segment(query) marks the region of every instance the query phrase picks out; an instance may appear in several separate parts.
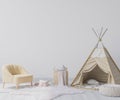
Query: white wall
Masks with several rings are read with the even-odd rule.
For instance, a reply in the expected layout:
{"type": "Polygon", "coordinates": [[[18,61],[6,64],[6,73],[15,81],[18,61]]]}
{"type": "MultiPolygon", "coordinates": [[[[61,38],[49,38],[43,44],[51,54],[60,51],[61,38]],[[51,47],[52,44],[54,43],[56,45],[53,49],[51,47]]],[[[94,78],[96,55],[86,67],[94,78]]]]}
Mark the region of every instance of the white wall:
{"type": "Polygon", "coordinates": [[[120,38],[120,0],[0,0],[0,69],[2,65],[11,63],[18,64],[25,66],[29,71],[33,73],[35,77],[48,77],[52,78],[53,67],[57,67],[64,65],[68,67],[70,73],[70,77],[74,77],[80,68],[83,64],[90,52],[93,48],[97,41],[97,39],[91,29],[93,27],[99,31],[102,26],[109,29],[107,33],[104,37],[104,43],[120,68],[120,44],[119,46],[120,38]]]}

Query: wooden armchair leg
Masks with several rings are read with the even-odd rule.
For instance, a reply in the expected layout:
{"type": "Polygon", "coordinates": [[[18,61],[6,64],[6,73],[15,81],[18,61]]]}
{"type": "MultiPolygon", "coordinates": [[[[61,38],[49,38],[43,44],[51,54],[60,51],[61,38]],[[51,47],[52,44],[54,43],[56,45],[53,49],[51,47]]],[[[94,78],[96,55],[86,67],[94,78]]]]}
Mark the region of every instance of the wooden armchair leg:
{"type": "Polygon", "coordinates": [[[16,83],[16,89],[20,88],[19,87],[18,83],[17,85],[16,83]]]}
{"type": "Polygon", "coordinates": [[[3,82],[3,89],[5,85],[5,82],[3,82]]]}
{"type": "Polygon", "coordinates": [[[33,86],[33,83],[31,81],[31,86],[33,86]]]}

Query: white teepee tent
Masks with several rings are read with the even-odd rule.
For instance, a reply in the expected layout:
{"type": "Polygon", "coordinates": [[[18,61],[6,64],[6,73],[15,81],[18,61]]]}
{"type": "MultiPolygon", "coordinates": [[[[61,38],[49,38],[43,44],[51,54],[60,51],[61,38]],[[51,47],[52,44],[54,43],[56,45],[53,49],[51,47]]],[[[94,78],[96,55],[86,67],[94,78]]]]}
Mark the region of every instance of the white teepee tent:
{"type": "Polygon", "coordinates": [[[101,28],[101,30],[100,34],[97,34],[94,29],[92,29],[97,37],[98,39],[98,41],[95,47],[84,64],[73,81],[71,85],[72,86],[82,85],[90,79],[94,79],[100,82],[112,84],[120,84],[120,71],[114,61],[105,47],[102,42],[102,39],[105,34],[107,30],[107,28],[103,33],[103,28],[101,28]]]}

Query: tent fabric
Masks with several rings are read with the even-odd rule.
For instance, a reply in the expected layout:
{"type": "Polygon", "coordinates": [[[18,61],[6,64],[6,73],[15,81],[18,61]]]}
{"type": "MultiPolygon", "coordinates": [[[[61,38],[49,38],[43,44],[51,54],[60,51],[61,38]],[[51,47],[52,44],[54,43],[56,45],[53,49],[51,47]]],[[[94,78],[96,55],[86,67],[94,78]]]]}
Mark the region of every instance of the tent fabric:
{"type": "Polygon", "coordinates": [[[101,69],[102,69],[106,72],[108,72],[109,67],[108,69],[109,66],[105,57],[104,58],[100,58],[96,57],[98,58],[90,58],[83,69],[85,71],[87,71],[88,69],[88,71],[93,69],[96,65],[99,65],[101,69]]]}
{"type": "Polygon", "coordinates": [[[92,78],[97,80],[101,82],[112,84],[120,84],[120,71],[112,58],[107,50],[104,46],[103,44],[101,48],[99,48],[95,47],[85,63],[73,81],[71,85],[73,86],[78,85],[80,85],[85,84],[83,83],[89,79],[93,79],[92,78]]]}

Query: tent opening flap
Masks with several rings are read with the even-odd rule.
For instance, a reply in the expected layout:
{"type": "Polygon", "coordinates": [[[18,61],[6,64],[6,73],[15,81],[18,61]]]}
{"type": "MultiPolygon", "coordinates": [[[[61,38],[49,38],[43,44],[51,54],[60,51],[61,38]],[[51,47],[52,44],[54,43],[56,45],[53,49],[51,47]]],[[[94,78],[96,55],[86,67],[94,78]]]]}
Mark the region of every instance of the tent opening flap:
{"type": "Polygon", "coordinates": [[[94,79],[98,81],[103,83],[107,83],[108,81],[108,75],[109,77],[108,73],[107,73],[100,69],[98,65],[97,64],[94,68],[93,70],[92,68],[92,70],[88,72],[84,72],[82,75],[83,79],[83,83],[82,81],[83,85],[85,83],[90,79],[94,79]]]}

